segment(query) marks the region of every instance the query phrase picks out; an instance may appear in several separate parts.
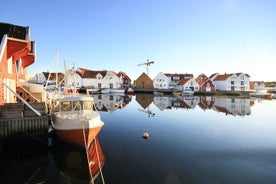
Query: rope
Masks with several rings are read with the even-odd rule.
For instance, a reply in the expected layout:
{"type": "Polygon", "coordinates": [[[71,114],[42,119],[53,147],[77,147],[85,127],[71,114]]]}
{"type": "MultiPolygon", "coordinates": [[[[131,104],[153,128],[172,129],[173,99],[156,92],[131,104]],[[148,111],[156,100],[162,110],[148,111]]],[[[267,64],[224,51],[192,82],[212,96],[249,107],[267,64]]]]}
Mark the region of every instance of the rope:
{"type": "Polygon", "coordinates": [[[85,148],[86,154],[88,165],[89,173],[92,179],[92,184],[94,184],[93,175],[91,170],[90,169],[89,159],[88,150],[87,152],[88,148],[86,140],[85,133],[84,123],[82,124],[83,126],[83,133],[85,148]]]}
{"type": "Polygon", "coordinates": [[[102,181],[103,184],[105,184],[104,176],[103,176],[101,164],[98,151],[97,144],[97,140],[95,139],[96,148],[96,152],[99,166],[100,170],[101,177],[102,181]]]}

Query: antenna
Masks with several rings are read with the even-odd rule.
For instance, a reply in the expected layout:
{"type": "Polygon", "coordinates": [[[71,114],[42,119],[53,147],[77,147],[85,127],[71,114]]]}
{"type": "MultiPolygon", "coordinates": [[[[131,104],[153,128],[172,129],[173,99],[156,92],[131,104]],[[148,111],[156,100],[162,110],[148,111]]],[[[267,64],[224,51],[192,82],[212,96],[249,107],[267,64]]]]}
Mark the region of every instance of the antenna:
{"type": "Polygon", "coordinates": [[[154,61],[149,61],[149,59],[147,59],[147,62],[136,65],[139,66],[146,65],[147,69],[147,75],[149,75],[149,66],[152,64],[154,64],[154,61]]]}

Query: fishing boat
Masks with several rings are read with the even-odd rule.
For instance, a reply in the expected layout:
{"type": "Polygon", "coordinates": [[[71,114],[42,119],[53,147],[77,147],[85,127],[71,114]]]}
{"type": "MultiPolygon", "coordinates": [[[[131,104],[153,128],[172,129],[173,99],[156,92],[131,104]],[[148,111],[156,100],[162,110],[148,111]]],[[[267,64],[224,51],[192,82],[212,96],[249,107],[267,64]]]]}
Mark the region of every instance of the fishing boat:
{"type": "Polygon", "coordinates": [[[58,105],[52,113],[52,126],[55,134],[61,139],[66,142],[81,146],[85,146],[95,138],[101,130],[104,123],[101,119],[100,115],[96,108],[92,97],[88,95],[75,94],[77,95],[71,95],[65,96],[59,99],[58,105]]]}
{"type": "MultiPolygon", "coordinates": [[[[55,105],[52,109],[51,114],[51,123],[55,134],[61,139],[66,142],[75,144],[76,145],[83,146],[87,147],[88,143],[90,143],[98,134],[102,128],[104,124],[96,107],[92,96],[87,94],[79,94],[76,88],[76,85],[74,84],[72,89],[72,93],[67,93],[63,95],[59,95],[60,98],[56,100],[55,105]]],[[[76,75],[75,69],[73,67],[70,72],[76,75]]]]}

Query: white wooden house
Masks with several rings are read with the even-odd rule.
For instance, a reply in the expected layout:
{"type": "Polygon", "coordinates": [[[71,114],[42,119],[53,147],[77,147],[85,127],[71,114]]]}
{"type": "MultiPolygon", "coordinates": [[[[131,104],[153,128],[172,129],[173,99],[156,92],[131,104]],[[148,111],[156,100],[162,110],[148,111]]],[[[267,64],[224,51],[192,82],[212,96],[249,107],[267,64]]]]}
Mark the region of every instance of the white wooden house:
{"type": "MultiPolygon", "coordinates": [[[[80,86],[91,88],[96,88],[100,89],[105,88],[112,88],[110,89],[117,88],[122,88],[123,84],[123,78],[116,73],[116,72],[104,70],[97,71],[95,70],[91,70],[83,68],[78,68],[76,72],[77,72],[77,87],[82,87],[80,86]]],[[[68,79],[66,80],[69,81],[69,82],[73,80],[72,76],[68,79]]]]}
{"type": "Polygon", "coordinates": [[[180,91],[184,92],[185,91],[190,90],[195,91],[199,91],[199,85],[194,78],[184,78],[186,79],[182,79],[181,82],[180,80],[176,87],[177,90],[180,91]]]}
{"type": "Polygon", "coordinates": [[[170,78],[166,76],[163,72],[159,72],[157,76],[155,78],[154,76],[153,83],[154,88],[159,89],[169,89],[170,79],[170,78]]]}
{"type": "Polygon", "coordinates": [[[226,74],[215,74],[211,77],[216,87],[216,90],[235,91],[246,91],[250,90],[250,77],[248,74],[242,73],[234,73],[228,74],[224,73],[226,74]]]}

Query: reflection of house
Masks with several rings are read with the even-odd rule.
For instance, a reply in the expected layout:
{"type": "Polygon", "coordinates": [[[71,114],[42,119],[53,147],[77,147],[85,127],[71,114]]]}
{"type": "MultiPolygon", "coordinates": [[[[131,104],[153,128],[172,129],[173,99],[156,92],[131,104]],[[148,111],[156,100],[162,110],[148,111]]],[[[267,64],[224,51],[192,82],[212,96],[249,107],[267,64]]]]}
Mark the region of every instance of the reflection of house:
{"type": "Polygon", "coordinates": [[[153,89],[153,82],[152,80],[148,75],[143,72],[136,80],[135,83],[135,88],[146,89],[153,89]]]}
{"type": "Polygon", "coordinates": [[[213,109],[216,111],[225,113],[227,116],[228,114],[235,115],[239,115],[241,116],[250,115],[251,111],[250,107],[251,105],[251,101],[253,101],[249,99],[231,98],[216,98],[215,100],[215,104],[213,105],[213,109]]]}
{"type": "Polygon", "coordinates": [[[136,96],[136,100],[141,106],[141,108],[142,106],[144,110],[145,109],[150,106],[150,105],[153,101],[153,97],[154,97],[153,95],[145,94],[137,94],[136,96]]]}
{"type": "MultiPolygon", "coordinates": [[[[0,23],[0,80],[6,84],[10,88],[14,91],[16,91],[16,87],[20,86],[26,82],[26,68],[34,62],[35,58],[35,42],[30,40],[30,28],[21,26],[4,23],[0,23]]],[[[0,105],[6,103],[16,102],[16,99],[13,93],[6,87],[0,82],[0,105]]]]}
{"type": "Polygon", "coordinates": [[[181,100],[185,106],[186,108],[190,108],[194,109],[195,108],[198,103],[199,105],[200,99],[200,98],[196,96],[183,96],[182,95],[181,100]]]}
{"type": "Polygon", "coordinates": [[[157,96],[155,96],[153,100],[154,105],[160,109],[162,112],[164,109],[171,108],[172,106],[172,102],[171,98],[173,97],[161,96],[163,97],[157,96]]]}
{"type": "Polygon", "coordinates": [[[202,74],[200,75],[195,79],[199,86],[199,91],[208,92],[215,92],[216,90],[216,89],[215,85],[214,85],[212,80],[208,78],[205,74],[202,74]]]}
{"type": "Polygon", "coordinates": [[[188,90],[197,91],[199,90],[199,86],[195,79],[193,78],[184,78],[186,79],[182,79],[181,82],[180,80],[176,87],[177,90],[180,91],[186,91],[188,90]]]}
{"type": "Polygon", "coordinates": [[[215,102],[215,97],[213,96],[201,96],[200,99],[200,101],[198,105],[199,105],[201,109],[205,110],[207,109],[211,109],[213,106],[215,102]]]}
{"type": "Polygon", "coordinates": [[[91,96],[93,96],[96,107],[99,111],[113,112],[117,110],[118,108],[122,108],[126,107],[127,104],[131,101],[131,97],[127,96],[114,95],[104,94],[94,94],[91,96]]]}
{"type": "Polygon", "coordinates": [[[250,86],[250,76],[247,74],[242,73],[226,74],[226,73],[221,75],[217,73],[210,76],[211,80],[212,80],[216,87],[216,90],[236,91],[248,91],[250,86]]]}

